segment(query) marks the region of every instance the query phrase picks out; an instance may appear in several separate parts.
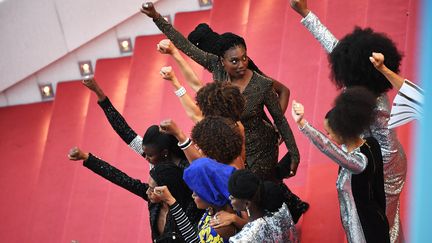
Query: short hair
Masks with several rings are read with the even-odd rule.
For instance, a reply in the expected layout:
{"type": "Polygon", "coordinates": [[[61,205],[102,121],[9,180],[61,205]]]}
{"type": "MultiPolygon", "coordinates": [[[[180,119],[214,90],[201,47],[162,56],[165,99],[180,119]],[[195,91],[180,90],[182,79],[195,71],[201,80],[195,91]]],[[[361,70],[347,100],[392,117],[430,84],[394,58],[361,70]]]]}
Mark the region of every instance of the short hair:
{"type": "Polygon", "coordinates": [[[228,118],[217,116],[207,116],[193,127],[191,136],[193,141],[194,141],[207,157],[211,158],[221,163],[229,164],[241,154],[243,143],[243,138],[240,132],[240,130],[236,122],[228,118]]]}
{"type": "Polygon", "coordinates": [[[167,149],[169,153],[183,159],[186,159],[186,157],[182,150],[177,146],[178,140],[172,135],[160,132],[159,126],[155,125],[153,125],[148,128],[143,136],[142,145],[145,146],[154,146],[160,151],[167,149]]]}
{"type": "Polygon", "coordinates": [[[198,107],[200,108],[204,116],[220,116],[227,117],[235,121],[239,121],[244,109],[245,104],[245,100],[238,87],[235,86],[230,83],[225,81],[226,82],[216,82],[208,83],[197,92],[196,99],[198,107]]]}
{"type": "Polygon", "coordinates": [[[402,56],[396,47],[395,43],[388,37],[384,34],[375,32],[370,28],[361,29],[360,27],[355,27],[354,31],[342,38],[333,50],[329,55],[329,59],[331,70],[331,77],[336,86],[339,88],[355,86],[362,86],[367,88],[377,96],[391,89],[392,85],[373,65],[369,59],[373,52],[379,52],[384,54],[385,58],[385,65],[391,70],[398,73],[402,56]]]}
{"type": "Polygon", "coordinates": [[[228,183],[228,190],[231,195],[236,198],[240,199],[244,199],[252,201],[256,204],[262,209],[267,211],[274,212],[278,210],[282,205],[284,201],[284,197],[283,192],[281,187],[272,182],[268,181],[263,181],[258,178],[254,173],[248,170],[243,169],[235,171],[231,176],[228,183]]]}
{"type": "Polygon", "coordinates": [[[360,136],[372,123],[375,117],[374,109],[376,105],[376,96],[369,91],[364,87],[357,86],[355,87],[347,88],[335,99],[334,106],[327,114],[326,117],[329,127],[338,135],[344,139],[351,139],[360,136]]]}

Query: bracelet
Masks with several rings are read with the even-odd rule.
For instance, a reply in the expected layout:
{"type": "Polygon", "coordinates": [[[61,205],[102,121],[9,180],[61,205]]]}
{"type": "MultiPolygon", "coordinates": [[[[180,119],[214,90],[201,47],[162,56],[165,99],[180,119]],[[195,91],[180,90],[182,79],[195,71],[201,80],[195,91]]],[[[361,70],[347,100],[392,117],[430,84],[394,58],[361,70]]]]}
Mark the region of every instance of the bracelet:
{"type": "Polygon", "coordinates": [[[180,147],[181,150],[185,150],[191,146],[192,144],[192,140],[188,140],[191,141],[183,147],[180,147]]]}
{"type": "Polygon", "coordinates": [[[191,140],[192,139],[188,138],[182,143],[178,142],[178,144],[177,145],[181,148],[187,146],[190,142],[191,144],[191,140]]]}
{"type": "Polygon", "coordinates": [[[186,89],[182,86],[177,90],[175,92],[176,96],[181,97],[186,94],[186,89]]]}

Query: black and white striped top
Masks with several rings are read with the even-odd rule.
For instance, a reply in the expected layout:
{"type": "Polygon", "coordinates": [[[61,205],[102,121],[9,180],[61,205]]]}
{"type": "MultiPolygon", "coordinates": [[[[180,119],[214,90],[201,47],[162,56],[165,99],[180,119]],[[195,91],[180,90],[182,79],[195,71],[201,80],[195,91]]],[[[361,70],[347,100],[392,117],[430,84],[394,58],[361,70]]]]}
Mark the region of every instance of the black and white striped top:
{"type": "Polygon", "coordinates": [[[391,111],[390,119],[388,123],[388,128],[391,129],[400,126],[409,122],[415,119],[419,119],[423,112],[423,108],[424,92],[421,88],[408,80],[405,79],[403,84],[398,93],[394,99],[391,111]]]}

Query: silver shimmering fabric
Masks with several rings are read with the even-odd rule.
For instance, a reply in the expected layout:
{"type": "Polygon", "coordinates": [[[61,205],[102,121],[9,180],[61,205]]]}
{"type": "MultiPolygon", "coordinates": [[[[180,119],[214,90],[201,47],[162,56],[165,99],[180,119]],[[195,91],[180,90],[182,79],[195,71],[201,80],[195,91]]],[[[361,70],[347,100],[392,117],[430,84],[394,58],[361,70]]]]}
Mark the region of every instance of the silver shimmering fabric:
{"type": "MultiPolygon", "coordinates": [[[[380,143],[384,166],[384,182],[386,198],[386,215],[388,219],[390,230],[390,236],[391,242],[403,242],[403,237],[401,224],[399,214],[400,194],[403,188],[406,176],[406,167],[407,161],[404,151],[397,138],[396,134],[393,130],[388,128],[388,123],[390,116],[390,108],[387,95],[385,94],[378,98],[378,103],[376,108],[377,114],[376,120],[369,131],[365,133],[373,136],[380,143]]],[[[316,15],[310,12],[301,22],[330,54],[339,41],[334,36],[320,21],[316,15]]]]}
{"type": "Polygon", "coordinates": [[[340,206],[340,212],[343,226],[345,230],[348,242],[353,243],[366,242],[361,223],[357,211],[352,191],[351,180],[352,182],[352,174],[357,174],[362,172],[366,168],[368,160],[366,156],[360,152],[360,148],[357,148],[350,153],[346,152],[345,147],[340,148],[331,142],[327,137],[307,123],[303,128],[300,129],[311,141],[318,149],[342,167],[339,172],[336,184],[340,206]]]}
{"type": "Polygon", "coordinates": [[[283,204],[281,208],[277,212],[271,213],[261,218],[255,220],[246,224],[240,232],[234,236],[229,239],[229,242],[234,243],[254,242],[273,243],[288,243],[299,242],[295,226],[286,204],[283,204]]]}
{"type": "Polygon", "coordinates": [[[309,31],[319,42],[328,53],[332,52],[332,51],[336,45],[337,45],[338,41],[334,35],[327,29],[327,27],[322,24],[319,19],[313,12],[309,12],[309,13],[306,17],[301,20],[301,22],[309,31]]]}

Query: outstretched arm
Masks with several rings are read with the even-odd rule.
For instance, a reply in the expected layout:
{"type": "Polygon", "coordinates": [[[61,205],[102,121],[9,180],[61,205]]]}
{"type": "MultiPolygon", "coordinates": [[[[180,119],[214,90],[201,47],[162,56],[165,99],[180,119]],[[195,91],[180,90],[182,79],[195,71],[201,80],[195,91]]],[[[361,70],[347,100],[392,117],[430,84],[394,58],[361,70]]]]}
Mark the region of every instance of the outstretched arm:
{"type": "Polygon", "coordinates": [[[203,86],[202,82],[197,76],[190,66],[183,57],[178,50],[171,42],[170,40],[166,39],[163,40],[158,43],[157,47],[158,51],[164,54],[167,54],[171,55],[179,66],[182,73],[190,87],[196,92],[203,86]]]}
{"type": "Polygon", "coordinates": [[[147,183],[144,183],[137,179],[134,179],[118,169],[104,161],[94,156],[90,153],[86,153],[82,151],[79,148],[75,147],[69,151],[68,158],[71,160],[83,160],[83,165],[97,174],[115,184],[127,190],[148,201],[148,197],[146,192],[149,187],[147,183]]]}
{"type": "Polygon", "coordinates": [[[107,119],[114,130],[122,139],[126,144],[139,154],[144,156],[144,152],[142,148],[142,137],[137,134],[128,124],[120,113],[116,109],[112,104],[109,99],[104,93],[94,78],[90,78],[92,79],[82,80],[83,85],[87,87],[97,95],[98,99],[98,103],[104,112],[107,119]]]}
{"type": "Polygon", "coordinates": [[[187,94],[185,89],[180,83],[175,75],[175,74],[171,67],[162,67],[160,73],[163,79],[170,81],[175,91],[175,93],[179,98],[182,105],[185,110],[188,117],[191,118],[194,123],[196,123],[202,120],[203,116],[201,111],[199,108],[189,95],[187,94]]]}
{"type": "Polygon", "coordinates": [[[160,30],[173,42],[175,46],[188,56],[205,68],[211,72],[215,69],[214,65],[220,60],[217,56],[213,54],[205,52],[200,49],[188,40],[169,23],[158,13],[154,7],[153,3],[149,2],[144,3],[140,11],[152,19],[160,30]]]}
{"type": "Polygon", "coordinates": [[[304,108],[302,104],[293,101],[292,108],[292,116],[293,118],[299,126],[300,129],[320,151],[326,155],[331,159],[341,166],[350,171],[354,174],[358,174],[362,172],[366,168],[368,160],[366,156],[360,152],[360,149],[358,148],[348,153],[343,150],[336,145],[327,137],[308,123],[304,118],[304,108]]]}
{"type": "Polygon", "coordinates": [[[307,0],[290,0],[290,4],[293,9],[303,17],[301,22],[309,31],[320,43],[328,53],[331,53],[335,46],[337,45],[338,41],[334,36],[327,28],[327,27],[322,24],[317,16],[307,8],[307,0]]]}
{"type": "Polygon", "coordinates": [[[411,121],[415,119],[419,119],[423,112],[424,91],[418,86],[406,79],[405,79],[386,67],[384,63],[384,55],[380,53],[372,53],[372,57],[368,57],[377,70],[381,72],[391,83],[398,91],[398,93],[395,98],[394,98],[390,116],[390,120],[388,122],[388,128],[391,129],[402,125],[411,121]]]}

